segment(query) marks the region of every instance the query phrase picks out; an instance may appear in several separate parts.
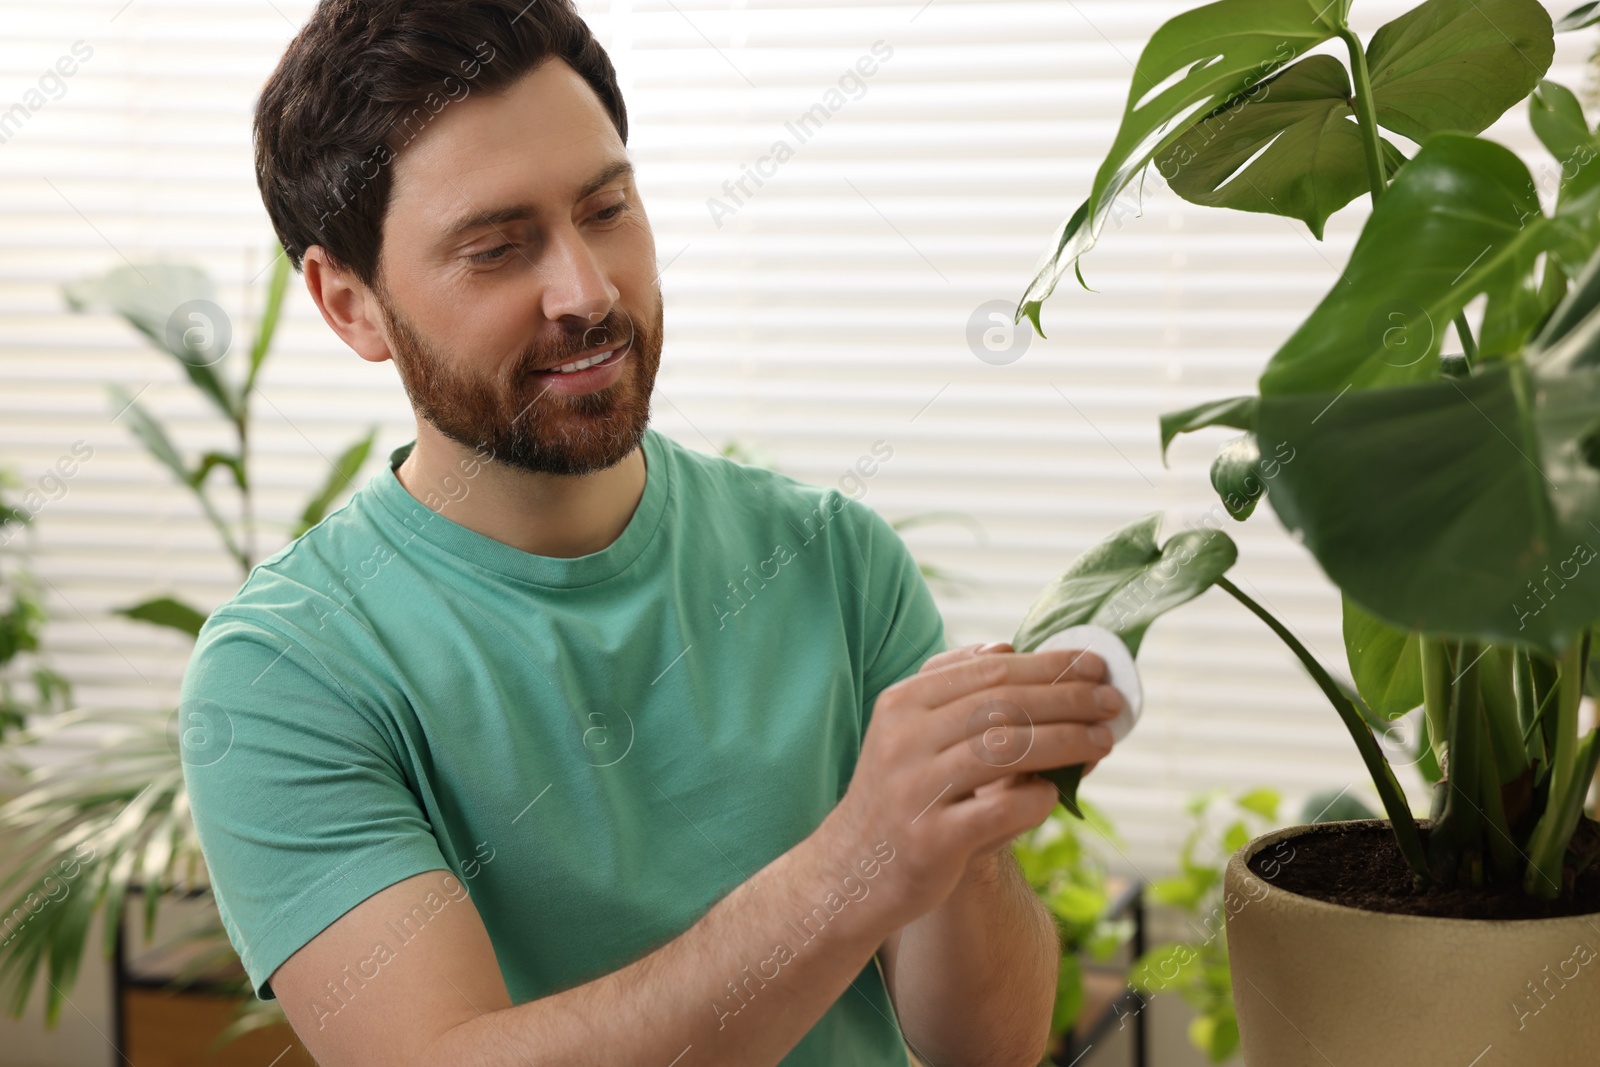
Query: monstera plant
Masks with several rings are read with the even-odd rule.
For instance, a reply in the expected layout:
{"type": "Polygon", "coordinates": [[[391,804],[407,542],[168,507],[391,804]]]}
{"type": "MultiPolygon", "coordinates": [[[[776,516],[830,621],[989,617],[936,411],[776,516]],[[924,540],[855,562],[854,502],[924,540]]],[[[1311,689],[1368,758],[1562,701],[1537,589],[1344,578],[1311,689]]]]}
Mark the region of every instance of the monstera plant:
{"type": "MultiPolygon", "coordinates": [[[[1224,0],[1181,14],[1157,29],[1140,58],[1119,130],[1083,204],[1059,228],[1016,312],[1042,334],[1041,306],[1070,270],[1078,277],[1115,206],[1151,169],[1188,202],[1294,218],[1319,239],[1331,214],[1365,196],[1372,208],[1337,282],[1268,360],[1255,395],[1220,399],[1161,419],[1162,454],[1178,435],[1218,425],[1244,431],[1217,454],[1210,477],[1232,519],[1246,521],[1262,497],[1341,591],[1351,688],[1332,676],[1275,617],[1225,578],[1235,549],[1219,528],[1195,528],[1158,548],[1152,522],[1132,525],[1091,552],[1035,605],[1016,647],[1069,623],[1098,622],[1136,639],[1154,614],[1219,585],[1287,641],[1347,725],[1377,789],[1402,874],[1386,907],[1415,914],[1513,920],[1600,912],[1600,833],[1584,807],[1600,754],[1596,730],[1580,731],[1580,700],[1596,688],[1590,650],[1600,608],[1600,140],[1572,92],[1546,79],[1558,26],[1535,0],[1426,0],[1363,40],[1349,27],[1350,0],[1224,0]],[[1442,769],[1429,818],[1414,817],[1374,731],[1420,707],[1428,754],[1442,769]],[[1478,135],[1523,101],[1538,139],[1553,158],[1532,171],[1512,150],[1478,135]]],[[[1352,1028],[1354,988],[1374,1002],[1392,994],[1337,966],[1306,968],[1271,955],[1286,944],[1279,903],[1229,916],[1247,1063],[1422,1062],[1446,1045],[1520,1020],[1503,1009],[1540,963],[1509,961],[1506,991],[1482,978],[1494,954],[1460,962],[1460,995],[1444,993],[1430,977],[1455,956],[1435,953],[1418,1012],[1445,1020],[1409,1046],[1387,1027],[1352,1028]]],[[[1548,1023],[1507,1062],[1580,1063],[1574,1032],[1548,1023]]],[[[1229,864],[1230,890],[1266,889],[1252,857],[1255,842],[1229,864]]],[[[1319,915],[1304,928],[1329,937],[1367,904],[1319,915]]],[[[1343,946],[1322,946],[1370,971],[1395,959],[1343,946]]],[[[1562,1011],[1594,1012],[1600,991],[1563,991],[1562,1011]]],[[[1359,837],[1352,824],[1334,824],[1292,847],[1359,837]]],[[[1562,31],[1600,22],[1600,6],[1588,3],[1559,22],[1562,31]]],[[[1549,945],[1531,924],[1512,943],[1549,945]]],[[[1413,933],[1372,934],[1393,948],[1413,933]]]]}

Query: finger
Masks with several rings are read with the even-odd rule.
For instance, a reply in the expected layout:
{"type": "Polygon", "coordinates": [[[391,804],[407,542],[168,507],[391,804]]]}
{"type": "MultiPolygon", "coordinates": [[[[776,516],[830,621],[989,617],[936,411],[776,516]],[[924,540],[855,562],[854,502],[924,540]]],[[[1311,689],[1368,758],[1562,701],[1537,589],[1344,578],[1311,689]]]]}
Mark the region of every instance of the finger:
{"type": "Polygon", "coordinates": [[[940,668],[974,656],[1002,652],[1015,652],[1014,647],[1008,642],[993,642],[989,643],[974,643],[946,651],[929,658],[919,670],[923,671],[940,668]]]}
{"type": "Polygon", "coordinates": [[[1042,684],[1071,681],[1100,681],[1104,676],[1104,662],[1092,653],[1064,649],[1026,653],[991,653],[967,656],[947,665],[940,665],[900,681],[886,691],[910,706],[932,708],[947,704],[982,689],[1005,684],[1017,685],[1042,684]]]}
{"type": "Polygon", "coordinates": [[[987,793],[996,792],[1016,783],[1022,776],[1015,773],[977,787],[974,791],[975,795],[982,795],[987,793]]]}
{"type": "Polygon", "coordinates": [[[1043,724],[1069,722],[1092,723],[1109,721],[1122,712],[1126,701],[1115,688],[1101,684],[1076,682],[987,688],[929,713],[922,727],[922,740],[938,752],[957,746],[993,748],[1008,741],[1009,735],[995,731],[1011,730],[1024,731],[1043,724]]]}
{"type": "Polygon", "coordinates": [[[970,658],[978,653],[978,649],[984,647],[982,643],[974,643],[945,651],[929,658],[918,671],[924,672],[941,668],[970,658]]]}
{"type": "Polygon", "coordinates": [[[1042,824],[1058,802],[1058,794],[1053,784],[1043,778],[1019,776],[1005,788],[966,798],[952,804],[949,813],[959,836],[973,841],[972,852],[990,851],[1003,846],[1021,834],[1042,824]]]}
{"type": "Polygon", "coordinates": [[[975,793],[979,787],[1010,776],[1041,772],[1100,760],[1112,750],[1113,742],[1109,729],[1103,724],[1044,724],[1029,730],[1015,730],[1001,743],[991,731],[990,746],[955,746],[940,753],[929,768],[938,781],[950,783],[950,796],[957,798],[975,793]]]}

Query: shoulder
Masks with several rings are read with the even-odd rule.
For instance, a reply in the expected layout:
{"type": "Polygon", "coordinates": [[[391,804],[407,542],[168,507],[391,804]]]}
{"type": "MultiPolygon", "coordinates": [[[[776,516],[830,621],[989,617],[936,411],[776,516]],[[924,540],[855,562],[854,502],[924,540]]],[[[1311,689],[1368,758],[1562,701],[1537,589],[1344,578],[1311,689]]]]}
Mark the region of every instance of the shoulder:
{"type": "Polygon", "coordinates": [[[331,660],[343,661],[342,652],[359,639],[360,619],[351,609],[353,579],[374,553],[387,551],[392,540],[374,520],[368,488],[364,488],[315,527],[257,564],[237,591],[211,613],[198,635],[188,674],[204,676],[228,663],[237,669],[225,672],[236,680],[238,669],[246,669],[268,650],[271,658],[284,654],[286,667],[293,660],[313,674],[329,674],[331,660]]]}

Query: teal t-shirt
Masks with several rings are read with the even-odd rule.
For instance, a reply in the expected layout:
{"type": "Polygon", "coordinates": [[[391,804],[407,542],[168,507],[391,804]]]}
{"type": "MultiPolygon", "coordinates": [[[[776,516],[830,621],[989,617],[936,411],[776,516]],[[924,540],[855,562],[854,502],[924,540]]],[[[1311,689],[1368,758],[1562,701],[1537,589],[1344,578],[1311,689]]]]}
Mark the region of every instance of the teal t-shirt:
{"type": "MultiPolygon", "coordinates": [[[[268,977],[300,947],[369,895],[418,872],[450,870],[482,916],[514,1004],[548,995],[614,971],[680,935],[724,895],[814,830],[847,790],[876,696],[945,647],[943,622],[917,566],[893,528],[871,508],[837,491],[687,449],[651,428],[645,435],[646,485],[634,515],[612,545],[576,559],[536,556],[466,529],[412,497],[393,474],[412,446],[406,446],[340,510],[260,566],[203,628],[183,683],[181,735],[187,788],[222,921],[260,998],[272,998],[268,977]]],[[[876,962],[871,962],[783,1062],[791,1065],[906,1064],[904,1045],[876,962]]],[[[394,927],[396,953],[427,916],[394,927]]],[[[374,976],[388,957],[352,961],[352,972],[374,976]]],[[[478,466],[467,460],[453,492],[470,491],[478,466]]],[[[330,993],[317,1015],[336,1015],[342,1002],[330,993]]],[[[735,1000],[705,1008],[720,1017],[735,1000]]]]}

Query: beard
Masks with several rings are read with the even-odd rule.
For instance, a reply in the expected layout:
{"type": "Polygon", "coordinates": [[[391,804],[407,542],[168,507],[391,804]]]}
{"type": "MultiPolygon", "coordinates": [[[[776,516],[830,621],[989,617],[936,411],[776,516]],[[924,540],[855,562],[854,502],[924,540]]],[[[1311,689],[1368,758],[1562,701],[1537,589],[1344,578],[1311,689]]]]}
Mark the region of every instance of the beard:
{"type": "Polygon", "coordinates": [[[653,323],[634,318],[617,306],[596,326],[571,328],[557,343],[534,343],[499,370],[480,375],[460,369],[464,364],[428,341],[403,317],[381,285],[374,292],[388,326],[394,361],[415,413],[452,441],[487,454],[493,460],[531,473],[582,476],[614,467],[640,446],[649,423],[650,400],[660,361],[664,307],[658,285],[653,323]],[[550,389],[536,371],[576,360],[586,350],[616,341],[629,347],[619,380],[599,391],[570,397],[550,389]]]}

